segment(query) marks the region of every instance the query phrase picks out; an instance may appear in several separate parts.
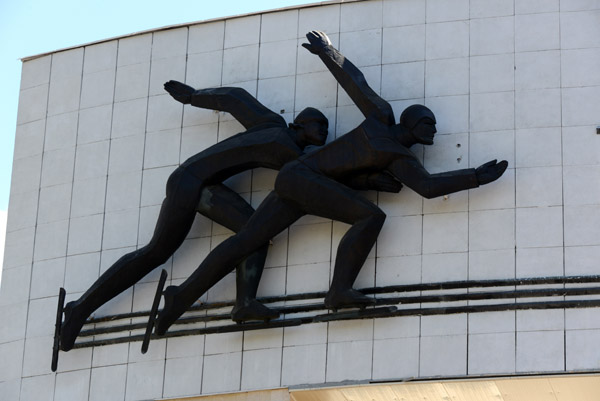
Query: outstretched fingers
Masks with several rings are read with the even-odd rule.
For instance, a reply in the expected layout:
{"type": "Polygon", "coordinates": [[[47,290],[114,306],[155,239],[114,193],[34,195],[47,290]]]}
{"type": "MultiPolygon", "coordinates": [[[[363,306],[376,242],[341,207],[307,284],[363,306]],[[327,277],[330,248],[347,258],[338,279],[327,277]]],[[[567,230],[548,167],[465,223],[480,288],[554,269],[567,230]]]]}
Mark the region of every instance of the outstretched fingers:
{"type": "Polygon", "coordinates": [[[484,168],[490,167],[496,165],[497,163],[497,159],[493,159],[495,160],[492,160],[483,164],[481,167],[484,168]]]}
{"type": "Polygon", "coordinates": [[[311,36],[312,36],[317,40],[324,43],[329,44],[331,43],[327,35],[322,31],[319,31],[315,30],[310,32],[311,36]]]}
{"type": "Polygon", "coordinates": [[[486,163],[476,169],[476,174],[479,185],[483,185],[489,183],[498,179],[504,173],[508,165],[508,161],[504,160],[498,163],[496,159],[486,163]]]}
{"type": "Polygon", "coordinates": [[[500,176],[504,173],[508,166],[508,162],[506,160],[502,160],[502,161],[496,164],[496,169],[498,173],[498,176],[500,176]]]}
{"type": "Polygon", "coordinates": [[[331,42],[328,37],[324,32],[318,31],[311,31],[306,34],[307,38],[310,43],[305,43],[301,45],[314,54],[319,54],[320,50],[329,45],[331,45],[331,42]]]}
{"type": "Polygon", "coordinates": [[[190,103],[192,94],[194,93],[195,89],[192,87],[177,81],[172,80],[164,83],[164,89],[174,98],[178,101],[185,104],[190,103]]]}

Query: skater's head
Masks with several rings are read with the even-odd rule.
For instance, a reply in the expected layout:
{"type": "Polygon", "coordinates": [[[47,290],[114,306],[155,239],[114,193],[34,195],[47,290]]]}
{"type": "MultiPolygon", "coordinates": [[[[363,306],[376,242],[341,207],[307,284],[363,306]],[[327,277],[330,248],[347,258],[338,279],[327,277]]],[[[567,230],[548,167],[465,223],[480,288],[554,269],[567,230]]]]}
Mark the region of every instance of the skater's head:
{"type": "Polygon", "coordinates": [[[437,131],[435,126],[436,122],[435,116],[431,110],[425,106],[416,104],[410,106],[404,110],[400,118],[400,125],[404,127],[414,138],[414,142],[429,145],[433,144],[433,140],[434,136],[437,131]]]}
{"type": "Polygon", "coordinates": [[[303,147],[310,145],[323,145],[326,141],[328,133],[328,119],[318,110],[309,106],[299,113],[295,119],[293,124],[290,124],[290,128],[294,129],[297,134],[297,142],[303,147]]]}

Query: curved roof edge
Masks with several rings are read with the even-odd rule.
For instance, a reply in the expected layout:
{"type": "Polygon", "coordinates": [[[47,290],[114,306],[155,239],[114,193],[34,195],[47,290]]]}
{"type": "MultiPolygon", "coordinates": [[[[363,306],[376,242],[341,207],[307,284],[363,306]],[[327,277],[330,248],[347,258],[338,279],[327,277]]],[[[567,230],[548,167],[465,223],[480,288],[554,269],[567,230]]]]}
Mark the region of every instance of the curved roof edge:
{"type": "Polygon", "coordinates": [[[188,26],[232,19],[256,15],[267,14],[277,12],[299,9],[309,8],[335,4],[350,3],[357,2],[366,0],[327,0],[324,1],[300,5],[279,8],[262,11],[248,13],[210,19],[170,25],[153,29],[145,30],[123,35],[117,36],[59,49],[30,56],[20,58],[21,62],[25,62],[52,54],[78,48],[116,40],[135,36],[150,33],[168,30],[188,26]]]}

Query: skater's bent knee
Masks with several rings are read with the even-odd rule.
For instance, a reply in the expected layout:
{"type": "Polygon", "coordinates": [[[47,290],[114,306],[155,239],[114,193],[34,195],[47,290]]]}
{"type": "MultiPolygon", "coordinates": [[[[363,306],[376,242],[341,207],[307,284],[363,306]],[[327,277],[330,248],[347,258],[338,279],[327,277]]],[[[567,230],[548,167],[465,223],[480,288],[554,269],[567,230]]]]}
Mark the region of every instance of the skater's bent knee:
{"type": "Polygon", "coordinates": [[[370,225],[379,227],[380,228],[382,227],[384,223],[386,218],[386,214],[382,211],[378,209],[373,212],[370,215],[367,219],[368,220],[370,225]]]}
{"type": "Polygon", "coordinates": [[[382,224],[383,224],[386,218],[386,215],[383,211],[379,210],[378,210],[373,216],[376,221],[381,223],[382,224]]]}

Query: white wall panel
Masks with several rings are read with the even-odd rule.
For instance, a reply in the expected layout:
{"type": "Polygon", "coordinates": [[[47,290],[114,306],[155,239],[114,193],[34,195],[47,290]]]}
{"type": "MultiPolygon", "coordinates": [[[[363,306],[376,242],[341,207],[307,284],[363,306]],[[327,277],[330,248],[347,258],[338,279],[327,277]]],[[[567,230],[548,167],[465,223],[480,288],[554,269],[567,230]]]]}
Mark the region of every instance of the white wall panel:
{"type": "MultiPolygon", "coordinates": [[[[289,122],[306,106],[318,107],[329,119],[330,142],[362,122],[363,116],[320,60],[301,46],[309,29],[325,30],[336,47],[362,70],[370,86],[392,105],[397,119],[406,105],[424,103],[436,113],[438,134],[433,147],[414,146],[413,151],[431,173],[478,166],[492,159],[507,159],[510,167],[499,181],[484,187],[426,201],[406,186],[399,194],[363,193],[388,215],[384,227],[356,283],[356,287],[403,285],[448,281],[506,279],[600,274],[600,138],[596,133],[600,103],[600,11],[596,0],[372,0],[319,5],[178,27],[80,47],[28,60],[23,65],[0,309],[0,359],[11,362],[0,367],[0,392],[16,400],[139,400],[301,385],[438,376],[484,375],[598,370],[597,308],[400,317],[311,324],[297,327],[152,340],[148,355],[139,353],[140,343],[109,345],[61,353],[58,373],[49,373],[57,287],[65,285],[69,300],[77,297],[118,258],[146,244],[151,238],[169,174],[188,157],[243,130],[230,114],[181,105],[164,92],[163,83],[173,78],[195,87],[241,86],[289,122]]],[[[261,297],[328,290],[338,245],[348,225],[308,215],[273,239],[259,291],[261,297]]],[[[209,252],[232,232],[199,216],[182,247],[164,264],[174,285],[187,278],[209,252]]],[[[96,312],[100,316],[149,309],[159,275],[154,272],[96,312]]],[[[238,175],[226,183],[256,207],[272,189],[277,172],[262,169],[238,175]]],[[[230,301],[235,296],[235,274],[230,274],[202,298],[209,301],[230,301]]],[[[447,303],[407,304],[400,308],[439,307],[447,303]]],[[[510,304],[529,300],[513,299],[493,301],[510,304]]],[[[462,301],[461,305],[481,305],[481,301],[462,301]]]]}

